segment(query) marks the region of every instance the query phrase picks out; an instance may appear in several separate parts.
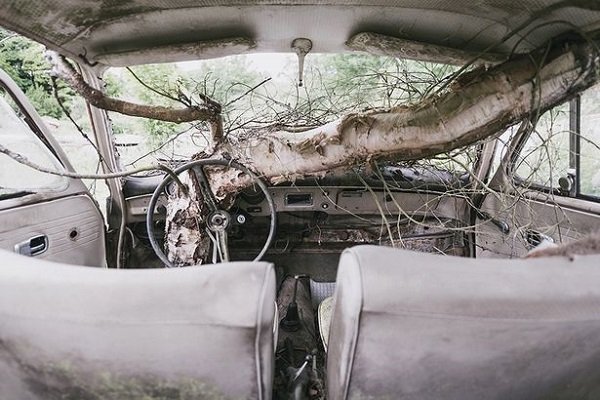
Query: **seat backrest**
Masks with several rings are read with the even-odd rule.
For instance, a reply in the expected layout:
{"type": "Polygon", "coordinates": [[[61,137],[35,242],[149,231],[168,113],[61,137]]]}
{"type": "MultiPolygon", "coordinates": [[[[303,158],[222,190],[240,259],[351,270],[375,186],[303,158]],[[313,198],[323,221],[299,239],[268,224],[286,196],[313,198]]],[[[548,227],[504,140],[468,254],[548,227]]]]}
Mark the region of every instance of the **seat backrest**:
{"type": "Polygon", "coordinates": [[[563,257],[511,260],[473,259],[420,253],[373,246],[359,246],[345,251],[340,260],[330,333],[327,365],[329,399],[478,399],[600,399],[600,256],[576,256],[572,261],[563,257]]]}
{"type": "Polygon", "coordinates": [[[273,266],[267,263],[242,262],[173,269],[115,270],[56,264],[0,251],[0,399],[100,398],[113,399],[146,398],[271,399],[273,372],[273,329],[276,284],[273,266]]]}

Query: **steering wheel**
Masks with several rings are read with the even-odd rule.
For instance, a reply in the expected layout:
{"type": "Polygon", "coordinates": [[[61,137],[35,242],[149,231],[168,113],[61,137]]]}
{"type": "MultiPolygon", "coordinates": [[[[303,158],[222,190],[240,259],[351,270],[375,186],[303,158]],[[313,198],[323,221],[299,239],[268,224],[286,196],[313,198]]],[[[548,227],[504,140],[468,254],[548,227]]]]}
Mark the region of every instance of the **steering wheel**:
{"type": "MultiPolygon", "coordinates": [[[[250,170],[238,163],[230,160],[210,159],[202,159],[187,163],[174,170],[175,176],[190,169],[197,178],[204,202],[210,211],[206,219],[207,232],[213,244],[213,261],[215,261],[215,252],[219,253],[221,261],[229,261],[229,254],[227,244],[227,231],[231,223],[231,216],[227,211],[220,208],[211,189],[203,167],[214,165],[219,166],[232,167],[248,175],[264,194],[269,207],[270,217],[270,226],[268,236],[262,249],[253,261],[259,261],[264,255],[272,243],[275,234],[276,220],[275,205],[266,185],[250,170]]],[[[157,242],[154,235],[154,226],[153,221],[154,211],[159,198],[163,191],[173,179],[168,173],[153,192],[146,215],[146,226],[151,246],[156,254],[166,267],[175,267],[168,259],[166,255],[157,242]]]]}

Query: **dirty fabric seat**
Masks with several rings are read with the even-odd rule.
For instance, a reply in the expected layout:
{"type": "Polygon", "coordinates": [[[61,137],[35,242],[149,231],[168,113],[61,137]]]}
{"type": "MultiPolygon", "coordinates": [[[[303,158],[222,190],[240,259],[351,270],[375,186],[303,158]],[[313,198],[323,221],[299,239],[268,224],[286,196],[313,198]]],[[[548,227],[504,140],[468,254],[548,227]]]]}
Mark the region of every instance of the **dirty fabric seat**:
{"type": "Polygon", "coordinates": [[[360,246],[345,251],[340,260],[330,333],[327,365],[329,399],[459,399],[463,400],[502,399],[600,399],[600,255],[576,256],[573,261],[560,257],[542,259],[498,260],[481,260],[428,254],[371,246],[360,246]]]}
{"type": "Polygon", "coordinates": [[[273,374],[273,337],[275,277],[272,265],[267,263],[241,262],[176,269],[132,270],[111,270],[57,264],[3,252],[2,259],[10,261],[0,267],[0,399],[104,398],[125,399],[134,398],[271,399],[273,374]]]}

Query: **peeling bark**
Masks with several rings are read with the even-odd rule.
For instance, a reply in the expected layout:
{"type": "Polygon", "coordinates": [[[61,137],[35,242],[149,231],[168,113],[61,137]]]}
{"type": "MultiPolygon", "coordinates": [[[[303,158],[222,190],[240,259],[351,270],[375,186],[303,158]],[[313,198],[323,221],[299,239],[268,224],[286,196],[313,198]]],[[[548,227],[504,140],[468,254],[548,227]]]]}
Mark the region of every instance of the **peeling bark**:
{"type": "MultiPolygon", "coordinates": [[[[183,193],[178,185],[173,185],[168,196],[165,232],[165,253],[172,265],[177,266],[205,264],[210,257],[211,240],[206,230],[206,222],[211,210],[204,201],[203,195],[197,173],[191,169],[181,173],[180,180],[187,188],[187,193],[183,193]]],[[[223,210],[229,209],[235,200],[235,194],[239,188],[251,184],[251,179],[244,173],[234,168],[210,165],[203,168],[204,173],[209,177],[216,206],[223,210]]],[[[200,153],[194,157],[195,160],[208,157],[207,153],[200,153]]]]}
{"type": "Polygon", "coordinates": [[[346,42],[346,46],[353,51],[361,51],[376,55],[395,57],[399,58],[448,64],[457,65],[461,65],[472,59],[478,58],[482,62],[496,63],[505,60],[507,57],[491,53],[484,53],[479,55],[475,53],[453,48],[394,37],[371,32],[362,32],[352,37],[346,42]]]}
{"type": "Polygon", "coordinates": [[[196,42],[174,45],[156,46],[147,48],[111,53],[102,53],[93,58],[98,61],[108,65],[122,67],[141,64],[146,64],[148,59],[152,59],[154,63],[172,62],[174,58],[178,56],[178,61],[216,58],[228,55],[234,55],[246,53],[257,47],[257,43],[253,39],[245,37],[234,37],[222,39],[196,42]],[[184,58],[180,54],[185,54],[184,58]]]}
{"type": "Polygon", "coordinates": [[[188,188],[187,195],[181,192],[180,188],[176,185],[172,188],[172,193],[168,196],[165,231],[165,242],[166,254],[169,260],[174,266],[202,264],[208,258],[210,246],[210,240],[204,230],[208,210],[204,202],[193,172],[189,170],[184,172],[180,179],[188,188]]]}

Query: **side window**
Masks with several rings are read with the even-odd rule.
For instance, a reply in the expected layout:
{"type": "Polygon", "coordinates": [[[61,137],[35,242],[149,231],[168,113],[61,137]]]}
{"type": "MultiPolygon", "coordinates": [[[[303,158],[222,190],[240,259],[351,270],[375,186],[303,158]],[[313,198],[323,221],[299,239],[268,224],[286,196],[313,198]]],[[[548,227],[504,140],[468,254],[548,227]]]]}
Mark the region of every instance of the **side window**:
{"type": "MultiPolygon", "coordinates": [[[[0,85],[0,143],[8,149],[25,157],[33,163],[50,168],[59,170],[63,167],[48,148],[32,130],[26,122],[26,116],[24,112],[8,91],[0,85]]],[[[0,154],[0,199],[20,196],[41,191],[62,189],[67,183],[66,178],[43,173],[21,164],[4,154],[0,154]]]]}
{"type": "Polygon", "coordinates": [[[580,174],[579,178],[580,190],[580,194],[587,196],[592,196],[600,198],[600,85],[597,85],[584,92],[581,97],[581,117],[580,124],[581,128],[580,143],[580,174]]]}
{"type": "Polygon", "coordinates": [[[544,114],[540,119],[535,130],[527,140],[515,161],[514,168],[516,179],[521,184],[535,189],[552,190],[557,194],[596,201],[600,201],[600,85],[596,85],[569,102],[556,107],[544,114]]]}
{"type": "Polygon", "coordinates": [[[550,110],[541,116],[536,127],[526,142],[515,163],[514,168],[517,177],[527,184],[547,188],[557,188],[559,178],[567,176],[570,172],[570,153],[569,104],[565,103],[550,110]]]}

